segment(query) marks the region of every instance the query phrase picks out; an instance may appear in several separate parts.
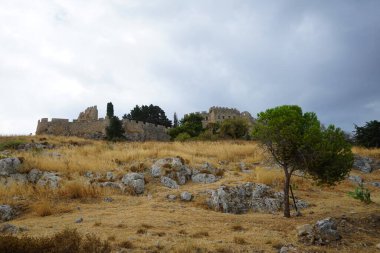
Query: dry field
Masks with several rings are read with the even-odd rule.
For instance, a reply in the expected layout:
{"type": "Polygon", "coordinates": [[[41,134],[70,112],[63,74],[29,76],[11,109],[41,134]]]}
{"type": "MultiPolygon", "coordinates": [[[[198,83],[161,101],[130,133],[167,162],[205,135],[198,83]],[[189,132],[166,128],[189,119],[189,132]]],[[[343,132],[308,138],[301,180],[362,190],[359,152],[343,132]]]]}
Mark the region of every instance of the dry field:
{"type": "MultiPolygon", "coordinates": [[[[58,172],[64,180],[58,189],[43,188],[32,185],[20,185],[0,186],[0,204],[11,204],[19,207],[24,212],[10,224],[27,227],[29,230],[21,234],[33,236],[48,236],[61,231],[66,228],[76,228],[81,234],[92,233],[110,242],[115,253],[124,248],[128,252],[277,252],[282,245],[293,244],[301,252],[376,252],[376,244],[380,243],[380,188],[369,186],[373,203],[367,205],[347,195],[347,191],[354,191],[355,185],[347,179],[334,187],[318,187],[309,179],[297,176],[292,177],[295,195],[312,205],[304,210],[301,217],[284,218],[281,213],[270,214],[258,213],[251,213],[239,215],[221,213],[209,210],[205,204],[206,190],[215,189],[221,185],[233,185],[245,182],[258,182],[268,184],[278,190],[282,187],[282,171],[274,167],[256,142],[178,142],[112,143],[74,138],[29,136],[27,137],[0,137],[0,143],[17,140],[21,142],[47,142],[56,146],[52,149],[21,151],[12,151],[12,156],[24,157],[23,170],[28,171],[34,168],[41,170],[58,172]],[[140,196],[134,196],[109,189],[94,187],[88,184],[83,175],[88,171],[105,174],[108,170],[120,177],[131,171],[148,171],[154,161],[159,158],[181,156],[189,166],[196,166],[204,162],[208,162],[224,170],[223,178],[214,184],[198,184],[190,182],[175,190],[164,187],[157,181],[148,177],[144,194],[140,196]],[[343,238],[339,243],[327,246],[307,246],[298,242],[295,229],[299,225],[315,222],[326,217],[347,220],[347,226],[341,232],[343,238]],[[193,202],[170,201],[165,197],[169,194],[179,194],[183,191],[189,191],[195,195],[193,202]],[[252,173],[243,173],[238,166],[243,161],[249,168],[252,173]],[[105,202],[104,197],[113,197],[113,202],[105,202]],[[83,223],[74,223],[78,217],[83,217],[83,223]]],[[[368,174],[352,170],[351,175],[359,175],[367,181],[380,181],[380,169],[368,174]]],[[[380,150],[371,150],[354,147],[354,153],[380,158],[380,150]]]]}

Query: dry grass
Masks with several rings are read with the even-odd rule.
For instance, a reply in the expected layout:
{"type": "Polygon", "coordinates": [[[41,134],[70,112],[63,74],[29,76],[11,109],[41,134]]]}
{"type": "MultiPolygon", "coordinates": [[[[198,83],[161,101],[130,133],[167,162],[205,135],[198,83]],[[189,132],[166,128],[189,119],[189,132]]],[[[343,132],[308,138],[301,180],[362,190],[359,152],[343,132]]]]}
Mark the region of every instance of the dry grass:
{"type": "MultiPolygon", "coordinates": [[[[30,212],[22,213],[12,224],[29,228],[25,235],[43,237],[54,235],[64,227],[76,227],[80,233],[93,233],[103,239],[112,240],[113,250],[117,252],[120,248],[133,249],[133,252],[253,252],[275,252],[278,245],[293,244],[302,252],[318,252],[321,248],[300,244],[294,234],[296,226],[317,221],[323,218],[344,216],[360,219],[380,212],[380,189],[371,187],[373,203],[368,206],[347,196],[347,192],[356,186],[347,180],[335,187],[323,188],[313,185],[311,180],[293,175],[292,180],[295,196],[313,204],[302,212],[303,216],[289,219],[283,218],[280,212],[275,214],[251,213],[240,215],[227,214],[211,211],[205,207],[206,190],[215,189],[221,185],[233,185],[245,181],[266,183],[282,189],[283,170],[251,164],[264,161],[264,156],[258,144],[254,142],[232,142],[136,143],[109,143],[101,141],[90,141],[73,138],[55,137],[47,137],[46,141],[58,145],[57,149],[38,152],[15,152],[15,155],[25,157],[25,168],[36,168],[60,172],[63,178],[60,188],[52,189],[27,185],[18,185],[0,186],[0,203],[11,203],[17,205],[25,202],[30,205],[30,212]],[[83,181],[83,172],[90,171],[103,174],[110,170],[120,177],[129,171],[146,172],[155,159],[169,156],[181,156],[191,167],[204,162],[208,162],[223,170],[224,174],[222,179],[212,184],[197,184],[189,182],[176,190],[163,187],[154,179],[148,178],[144,195],[136,196],[101,188],[92,188],[83,181]],[[188,191],[194,194],[194,201],[185,204],[179,201],[169,202],[166,197],[169,193],[178,195],[182,191],[188,191]],[[243,173],[235,170],[237,164],[242,161],[251,167],[251,174],[243,173]],[[102,202],[100,196],[108,196],[113,198],[114,202],[102,202]],[[84,221],[78,225],[73,222],[79,217],[83,217],[84,221]],[[48,155],[53,152],[62,154],[58,157],[48,155]],[[64,206],[71,212],[61,212],[64,206]],[[39,202],[41,211],[37,211],[39,202]],[[88,198],[92,201],[81,201],[88,198]],[[44,215],[50,211],[52,215],[44,215]]],[[[359,229],[354,234],[344,234],[342,245],[335,247],[322,247],[323,252],[372,252],[374,247],[363,247],[360,243],[377,245],[379,233],[371,234],[359,229]]],[[[357,174],[369,181],[380,181],[380,170],[369,174],[357,174]]],[[[25,137],[26,142],[33,138],[38,142],[38,137],[25,137]]],[[[362,154],[369,151],[359,151],[354,148],[354,152],[362,154]]],[[[374,157],[379,150],[370,150],[374,157]]]]}
{"type": "Polygon", "coordinates": [[[358,155],[370,157],[380,159],[380,148],[371,148],[357,147],[353,147],[352,150],[354,154],[358,154],[358,155]]]}

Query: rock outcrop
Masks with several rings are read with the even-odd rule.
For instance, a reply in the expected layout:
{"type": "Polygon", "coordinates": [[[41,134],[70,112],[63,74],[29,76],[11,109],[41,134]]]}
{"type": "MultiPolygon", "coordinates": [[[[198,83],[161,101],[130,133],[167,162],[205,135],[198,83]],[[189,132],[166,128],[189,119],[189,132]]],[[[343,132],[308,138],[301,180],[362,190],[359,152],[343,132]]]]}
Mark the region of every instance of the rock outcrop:
{"type": "Polygon", "coordinates": [[[170,188],[178,188],[178,185],[182,185],[186,183],[191,177],[192,173],[189,167],[185,165],[183,159],[177,157],[172,158],[165,158],[157,160],[151,167],[151,172],[152,176],[156,178],[160,178],[161,183],[166,186],[170,188]]]}
{"type": "Polygon", "coordinates": [[[21,162],[19,158],[5,158],[0,160],[0,176],[9,176],[12,174],[19,173],[19,170],[21,162]]]}
{"type": "MultiPolygon", "coordinates": [[[[268,186],[264,184],[248,183],[235,186],[222,186],[215,190],[210,191],[211,196],[208,198],[207,202],[209,207],[217,211],[221,211],[226,213],[241,214],[249,211],[260,212],[266,212],[271,213],[276,212],[283,208],[283,193],[275,192],[268,186]]],[[[308,205],[306,202],[298,200],[296,202],[298,208],[303,208],[308,205]]]]}
{"type": "Polygon", "coordinates": [[[127,173],[129,174],[125,174],[122,179],[122,183],[124,184],[132,190],[136,194],[142,194],[144,191],[145,184],[144,179],[144,175],[140,173],[127,173]]]}
{"type": "Polygon", "coordinates": [[[322,220],[317,221],[313,226],[309,224],[302,225],[297,227],[297,235],[300,241],[308,244],[325,245],[330,243],[341,239],[341,237],[337,230],[337,224],[332,218],[327,218],[322,220]]]}
{"type": "Polygon", "coordinates": [[[0,221],[7,221],[11,220],[15,217],[17,213],[16,213],[15,209],[8,205],[0,205],[0,221]]]}
{"type": "Polygon", "coordinates": [[[353,165],[354,169],[360,170],[361,171],[365,173],[369,173],[373,171],[372,170],[371,163],[373,162],[371,158],[367,157],[363,157],[358,155],[355,155],[354,158],[354,163],[353,165]]]}

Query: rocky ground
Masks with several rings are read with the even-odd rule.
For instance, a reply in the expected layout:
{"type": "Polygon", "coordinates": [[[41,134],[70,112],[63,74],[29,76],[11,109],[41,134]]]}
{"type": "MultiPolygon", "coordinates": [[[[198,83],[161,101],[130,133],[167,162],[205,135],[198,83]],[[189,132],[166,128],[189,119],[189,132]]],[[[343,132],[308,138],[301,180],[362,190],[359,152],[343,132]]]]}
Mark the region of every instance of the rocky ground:
{"type": "Polygon", "coordinates": [[[0,151],[0,235],[29,236],[49,236],[68,228],[74,228],[83,234],[90,233],[109,241],[114,252],[335,252],[379,252],[380,212],[380,179],[379,152],[367,157],[363,150],[357,152],[353,170],[346,180],[335,187],[325,188],[314,185],[312,181],[300,173],[293,177],[293,190],[295,194],[295,205],[292,200],[292,218],[284,218],[282,214],[283,202],[281,171],[261,153],[257,143],[251,142],[171,143],[113,144],[76,139],[24,137],[23,142],[0,151]],[[354,190],[359,183],[370,190],[372,203],[366,204],[349,196],[348,192],[354,190]]]}

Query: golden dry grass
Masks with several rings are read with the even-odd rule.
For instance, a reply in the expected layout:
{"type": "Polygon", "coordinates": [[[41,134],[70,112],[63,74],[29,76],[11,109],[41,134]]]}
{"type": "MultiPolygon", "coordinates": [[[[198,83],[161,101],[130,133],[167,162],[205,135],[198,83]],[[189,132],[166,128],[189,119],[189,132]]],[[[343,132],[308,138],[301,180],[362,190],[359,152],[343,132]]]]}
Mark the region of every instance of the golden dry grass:
{"type": "MultiPolygon", "coordinates": [[[[369,245],[378,243],[377,237],[359,230],[352,234],[345,234],[344,244],[338,247],[306,246],[298,242],[295,233],[296,226],[308,223],[313,223],[322,218],[346,216],[358,220],[380,212],[380,189],[369,186],[374,203],[366,205],[348,196],[347,192],[354,189],[355,185],[347,180],[335,187],[323,188],[314,185],[312,181],[301,177],[293,176],[292,180],[295,196],[310,202],[312,206],[303,211],[304,216],[287,219],[280,214],[249,213],[242,215],[236,215],[220,213],[206,209],[204,191],[223,185],[234,185],[245,181],[265,183],[281,190],[283,180],[283,171],[268,164],[262,150],[256,142],[206,142],[160,143],[156,142],[136,143],[111,143],[62,137],[45,137],[47,142],[57,145],[57,149],[14,153],[25,158],[24,169],[37,168],[43,170],[58,171],[64,179],[61,188],[54,190],[47,188],[28,185],[20,185],[0,186],[0,203],[25,204],[31,208],[11,223],[20,226],[26,226],[30,229],[25,234],[35,236],[48,236],[60,231],[64,228],[77,228],[80,233],[94,233],[102,239],[109,239],[115,251],[122,248],[131,249],[135,252],[253,252],[257,251],[274,252],[282,245],[291,243],[302,251],[309,252],[371,252],[374,246],[362,247],[363,242],[369,245]],[[157,158],[180,156],[191,166],[208,162],[224,170],[223,178],[214,184],[203,184],[187,183],[178,190],[165,188],[152,178],[148,178],[145,193],[141,196],[133,196],[112,190],[100,188],[92,188],[83,181],[83,173],[87,171],[103,174],[109,170],[120,176],[129,171],[142,171],[148,169],[157,158]],[[169,193],[178,195],[183,191],[189,191],[195,195],[193,202],[168,201],[166,197],[169,193]],[[250,166],[251,174],[240,171],[238,162],[243,162],[250,166]],[[115,200],[110,203],[101,201],[104,196],[110,196],[115,200]],[[83,217],[84,221],[78,225],[73,222],[79,217],[83,217]],[[49,155],[55,152],[61,156],[49,155]]],[[[365,175],[353,170],[352,174],[359,175],[368,181],[380,181],[380,170],[365,175]]],[[[353,148],[354,153],[376,157],[380,151],[357,148],[353,148]]],[[[40,137],[23,137],[29,143],[33,138],[37,143],[40,137]]]]}

